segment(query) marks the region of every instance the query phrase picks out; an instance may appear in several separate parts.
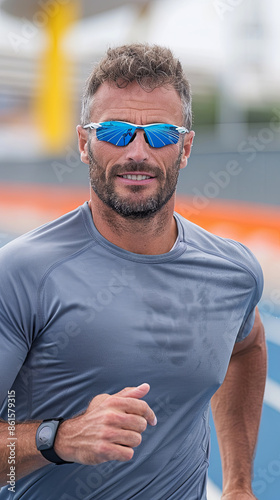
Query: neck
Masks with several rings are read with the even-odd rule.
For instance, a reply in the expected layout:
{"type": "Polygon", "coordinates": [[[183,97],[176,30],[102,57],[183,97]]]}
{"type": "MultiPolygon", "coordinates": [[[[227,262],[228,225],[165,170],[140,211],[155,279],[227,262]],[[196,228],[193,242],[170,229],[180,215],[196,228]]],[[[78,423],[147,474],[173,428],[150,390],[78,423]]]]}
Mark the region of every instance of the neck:
{"type": "Polygon", "coordinates": [[[173,215],[175,200],[175,196],[158,212],[151,218],[135,220],[130,220],[121,216],[102,202],[96,196],[92,196],[89,205],[95,226],[102,236],[112,243],[119,247],[131,252],[140,254],[155,255],[166,253],[172,249],[177,237],[177,225],[173,215]]]}

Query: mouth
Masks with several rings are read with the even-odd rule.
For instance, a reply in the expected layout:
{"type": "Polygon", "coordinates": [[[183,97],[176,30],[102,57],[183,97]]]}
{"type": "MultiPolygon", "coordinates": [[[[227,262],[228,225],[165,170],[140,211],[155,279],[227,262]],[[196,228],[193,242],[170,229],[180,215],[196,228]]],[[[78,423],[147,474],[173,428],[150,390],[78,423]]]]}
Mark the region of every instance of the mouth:
{"type": "Polygon", "coordinates": [[[121,174],[117,176],[121,181],[127,184],[137,183],[138,184],[144,184],[152,182],[155,178],[154,176],[150,175],[147,173],[140,173],[136,172],[138,173],[127,173],[121,174]]]}
{"type": "Polygon", "coordinates": [[[147,175],[135,174],[125,174],[120,176],[121,177],[125,179],[134,180],[139,181],[154,178],[152,177],[147,175]]]}

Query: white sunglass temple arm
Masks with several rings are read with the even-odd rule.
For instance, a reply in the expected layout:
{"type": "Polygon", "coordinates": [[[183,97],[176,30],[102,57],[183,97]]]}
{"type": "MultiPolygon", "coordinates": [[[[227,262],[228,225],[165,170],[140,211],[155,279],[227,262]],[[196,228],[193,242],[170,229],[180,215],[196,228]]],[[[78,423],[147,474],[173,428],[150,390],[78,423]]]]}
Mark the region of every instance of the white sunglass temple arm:
{"type": "Polygon", "coordinates": [[[101,127],[101,124],[99,123],[94,123],[92,122],[88,124],[83,126],[84,129],[88,128],[92,129],[90,130],[96,129],[101,127]]]}

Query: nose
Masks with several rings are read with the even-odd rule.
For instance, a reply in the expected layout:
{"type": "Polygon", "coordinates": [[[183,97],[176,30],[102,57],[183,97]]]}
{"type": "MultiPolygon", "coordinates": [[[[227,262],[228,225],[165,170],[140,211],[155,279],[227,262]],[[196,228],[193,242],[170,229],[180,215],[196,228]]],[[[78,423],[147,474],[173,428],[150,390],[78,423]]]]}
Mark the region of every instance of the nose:
{"type": "Polygon", "coordinates": [[[149,151],[149,147],[150,147],[147,143],[144,136],[144,131],[142,130],[136,130],[135,135],[135,136],[131,142],[125,147],[126,157],[127,160],[130,161],[140,162],[147,161],[149,157],[150,152],[149,151]]]}

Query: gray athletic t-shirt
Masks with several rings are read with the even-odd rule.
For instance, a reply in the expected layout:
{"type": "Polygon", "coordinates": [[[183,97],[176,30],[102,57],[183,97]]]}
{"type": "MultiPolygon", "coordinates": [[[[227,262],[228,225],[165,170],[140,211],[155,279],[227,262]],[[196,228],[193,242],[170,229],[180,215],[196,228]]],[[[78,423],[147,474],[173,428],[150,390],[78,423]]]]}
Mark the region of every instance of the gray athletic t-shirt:
{"type": "Polygon", "coordinates": [[[17,421],[63,417],[68,418],[87,408],[91,398],[102,393],[114,394],[125,387],[148,382],[152,388],[145,399],[158,416],[158,426],[147,428],[132,460],[125,463],[114,461],[94,466],[50,464],[16,482],[16,495],[5,488],[0,494],[0,499],[45,500],[183,500],[206,500],[205,489],[209,450],[208,402],[224,379],[234,344],[248,336],[253,324],[255,307],[261,296],[263,284],[261,268],[252,253],[239,243],[213,235],[174,213],[178,228],[178,243],[169,253],[158,255],[140,255],[123,250],[104,239],[94,226],[89,208],[86,204],[58,219],[12,241],[0,251],[0,390],[1,418],[7,420],[7,394],[10,389],[15,391],[17,421]]]}

